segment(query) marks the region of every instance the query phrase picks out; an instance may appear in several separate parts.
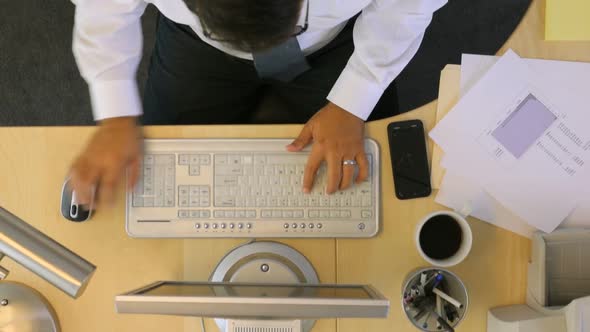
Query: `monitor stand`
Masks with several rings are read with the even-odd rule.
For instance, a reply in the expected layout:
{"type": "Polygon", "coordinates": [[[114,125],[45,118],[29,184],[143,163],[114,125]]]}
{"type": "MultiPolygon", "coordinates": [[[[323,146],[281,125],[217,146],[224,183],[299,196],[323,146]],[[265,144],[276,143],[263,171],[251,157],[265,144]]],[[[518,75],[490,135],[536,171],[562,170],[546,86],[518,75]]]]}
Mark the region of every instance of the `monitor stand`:
{"type": "MultiPolygon", "coordinates": [[[[238,247],[231,251],[220,261],[210,277],[211,282],[235,282],[271,284],[276,283],[289,283],[318,284],[319,280],[314,268],[304,255],[289,246],[276,242],[264,241],[266,242],[251,242],[238,247]]],[[[300,325],[300,331],[309,332],[316,320],[302,320],[301,322],[287,321],[281,322],[285,328],[289,328],[293,331],[299,331],[296,326],[300,325]]],[[[252,327],[253,320],[241,321],[237,320],[215,319],[217,325],[221,332],[225,332],[228,321],[232,324],[247,324],[252,327]]],[[[262,323],[259,330],[264,331],[266,324],[262,323]]],[[[264,320],[264,313],[261,313],[261,320],[264,320]]]]}
{"type": "Polygon", "coordinates": [[[22,284],[10,281],[2,280],[0,283],[0,331],[7,331],[30,332],[59,332],[60,328],[57,316],[48,301],[37,291],[32,288],[22,284]]]}

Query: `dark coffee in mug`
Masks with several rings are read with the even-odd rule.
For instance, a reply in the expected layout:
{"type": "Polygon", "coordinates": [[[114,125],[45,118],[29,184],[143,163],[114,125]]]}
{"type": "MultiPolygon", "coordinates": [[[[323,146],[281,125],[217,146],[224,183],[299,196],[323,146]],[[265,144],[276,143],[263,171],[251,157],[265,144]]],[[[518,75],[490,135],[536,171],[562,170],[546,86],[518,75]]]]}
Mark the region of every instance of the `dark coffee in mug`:
{"type": "Polygon", "coordinates": [[[425,222],[420,231],[419,236],[419,243],[422,250],[427,256],[433,259],[440,260],[446,259],[451,257],[457,253],[461,246],[462,238],[462,230],[460,224],[451,216],[443,214],[439,214],[434,216],[425,222]]]}

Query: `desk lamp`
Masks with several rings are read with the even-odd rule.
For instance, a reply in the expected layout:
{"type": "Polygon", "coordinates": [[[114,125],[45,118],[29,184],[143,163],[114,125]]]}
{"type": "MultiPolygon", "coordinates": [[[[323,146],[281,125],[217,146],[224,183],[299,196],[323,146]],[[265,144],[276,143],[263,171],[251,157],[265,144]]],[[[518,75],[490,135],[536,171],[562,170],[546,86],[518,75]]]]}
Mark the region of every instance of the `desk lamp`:
{"type": "MultiPolygon", "coordinates": [[[[77,298],[82,294],[96,267],[14,215],[0,207],[0,260],[6,255],[42,278],[73,298],[77,298]]],[[[32,331],[59,332],[60,328],[54,312],[47,300],[39,293],[33,289],[25,285],[4,280],[8,274],[7,270],[0,266],[0,312],[0,330],[26,332],[32,331]]]]}

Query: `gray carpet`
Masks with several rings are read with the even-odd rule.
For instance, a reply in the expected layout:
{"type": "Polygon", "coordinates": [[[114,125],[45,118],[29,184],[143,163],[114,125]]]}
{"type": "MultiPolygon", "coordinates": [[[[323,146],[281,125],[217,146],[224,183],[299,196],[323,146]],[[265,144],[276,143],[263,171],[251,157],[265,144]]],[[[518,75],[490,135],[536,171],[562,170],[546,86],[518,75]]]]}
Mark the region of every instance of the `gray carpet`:
{"type": "MultiPolygon", "coordinates": [[[[50,1],[24,0],[0,0],[3,15],[0,24],[0,126],[75,125],[93,124],[87,87],[79,75],[71,51],[71,41],[74,7],[72,3],[66,0],[50,1]]],[[[436,99],[439,73],[446,63],[459,63],[461,52],[494,54],[509,36],[530,4],[530,0],[451,0],[449,4],[437,13],[418,54],[397,80],[400,110],[407,111],[436,99]]],[[[147,65],[153,42],[156,11],[151,5],[143,19],[145,42],[144,57],[137,76],[141,87],[145,81],[147,65]]]]}

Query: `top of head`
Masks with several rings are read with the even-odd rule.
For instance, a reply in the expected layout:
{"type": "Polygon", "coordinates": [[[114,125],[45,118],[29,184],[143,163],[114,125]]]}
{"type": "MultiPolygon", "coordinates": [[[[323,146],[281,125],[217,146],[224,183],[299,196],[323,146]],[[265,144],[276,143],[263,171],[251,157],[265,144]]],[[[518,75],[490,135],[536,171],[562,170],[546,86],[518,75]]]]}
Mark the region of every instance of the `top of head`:
{"type": "Polygon", "coordinates": [[[201,22],[205,34],[210,38],[227,44],[236,49],[247,52],[253,52],[265,50],[284,42],[293,35],[302,10],[303,0],[259,0],[255,1],[247,0],[184,0],[188,8],[195,12],[201,22]]]}

